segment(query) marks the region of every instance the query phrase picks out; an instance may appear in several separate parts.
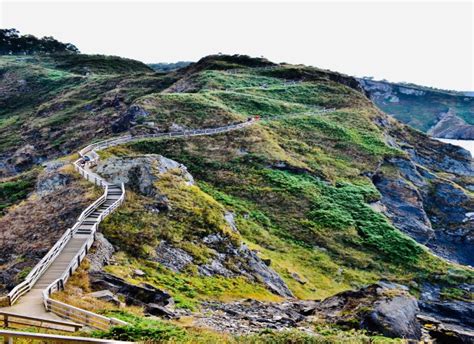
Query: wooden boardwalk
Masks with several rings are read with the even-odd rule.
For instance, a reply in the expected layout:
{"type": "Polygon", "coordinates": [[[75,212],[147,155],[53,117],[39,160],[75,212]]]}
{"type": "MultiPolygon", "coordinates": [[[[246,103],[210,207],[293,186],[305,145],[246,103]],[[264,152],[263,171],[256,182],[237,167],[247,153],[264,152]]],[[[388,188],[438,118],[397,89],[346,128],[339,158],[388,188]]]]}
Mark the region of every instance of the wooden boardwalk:
{"type": "Polygon", "coordinates": [[[106,330],[111,325],[123,324],[124,322],[111,318],[104,317],[63,303],[50,298],[51,293],[63,289],[67,280],[73,273],[87,254],[94,240],[94,236],[100,222],[123,202],[125,194],[124,186],[109,183],[82,164],[82,157],[87,157],[92,161],[97,161],[99,157],[96,151],[133,141],[152,138],[171,138],[218,134],[243,128],[253,124],[257,120],[252,118],[245,122],[228,125],[224,127],[192,130],[136,136],[128,135],[103,141],[87,146],[79,152],[81,158],[74,163],[74,167],[84,178],[93,183],[104,188],[104,194],[83,212],[73,227],[68,229],[42,260],[34,267],[25,280],[13,289],[9,294],[9,307],[0,308],[0,311],[54,320],[61,319],[57,315],[88,326],[106,330]]]}

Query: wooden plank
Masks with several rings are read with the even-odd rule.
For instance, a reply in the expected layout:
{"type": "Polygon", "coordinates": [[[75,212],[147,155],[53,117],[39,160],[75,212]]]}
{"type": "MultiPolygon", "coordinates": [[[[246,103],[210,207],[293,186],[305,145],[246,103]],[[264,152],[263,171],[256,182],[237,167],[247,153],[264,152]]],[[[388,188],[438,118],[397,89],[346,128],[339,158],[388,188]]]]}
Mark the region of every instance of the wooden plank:
{"type": "Polygon", "coordinates": [[[59,335],[49,334],[34,333],[15,331],[4,330],[0,330],[0,337],[4,338],[6,342],[13,338],[25,338],[35,340],[43,340],[48,342],[73,343],[127,343],[131,343],[131,342],[103,339],[98,339],[86,337],[79,337],[59,335]]]}
{"type": "Polygon", "coordinates": [[[81,324],[73,323],[64,321],[47,319],[44,318],[28,316],[14,313],[4,312],[0,312],[0,315],[3,315],[4,319],[8,319],[7,323],[8,322],[13,322],[12,318],[20,319],[37,321],[39,322],[52,324],[64,326],[68,327],[81,328],[82,326],[81,324]]]}

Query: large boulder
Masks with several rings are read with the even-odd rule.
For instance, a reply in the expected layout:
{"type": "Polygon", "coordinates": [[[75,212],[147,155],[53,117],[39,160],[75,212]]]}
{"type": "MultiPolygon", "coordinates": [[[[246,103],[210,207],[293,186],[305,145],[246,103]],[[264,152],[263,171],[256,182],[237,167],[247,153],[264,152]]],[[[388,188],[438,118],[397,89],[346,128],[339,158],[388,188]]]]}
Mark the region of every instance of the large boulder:
{"type": "Polygon", "coordinates": [[[406,294],[403,294],[392,297],[394,298],[385,298],[374,303],[374,309],[369,315],[365,317],[363,324],[364,327],[372,331],[377,332],[389,337],[399,337],[409,339],[420,339],[421,335],[421,328],[416,316],[419,310],[417,300],[413,297],[406,294]]]}
{"type": "Polygon", "coordinates": [[[91,250],[88,254],[87,258],[88,258],[90,264],[89,271],[92,273],[96,272],[100,272],[104,266],[109,264],[110,261],[115,250],[112,244],[106,239],[102,233],[98,232],[95,235],[95,240],[91,250]]]}
{"type": "Polygon", "coordinates": [[[172,170],[179,173],[180,175],[188,185],[195,184],[192,175],[188,173],[187,169],[184,165],[172,160],[156,154],[150,154],[136,157],[115,157],[99,162],[97,169],[97,173],[110,182],[117,184],[124,183],[127,187],[136,192],[151,197],[158,197],[159,193],[154,184],[159,179],[162,174],[172,170]]]}
{"type": "Polygon", "coordinates": [[[421,336],[421,326],[416,317],[419,311],[417,301],[414,297],[408,294],[406,287],[397,284],[385,282],[381,282],[353,291],[349,291],[343,292],[314,304],[311,309],[306,309],[304,314],[312,314],[329,322],[345,327],[363,328],[375,333],[379,333],[389,337],[412,339],[418,340],[421,336]]]}
{"type": "Polygon", "coordinates": [[[171,296],[167,293],[148,284],[133,285],[118,277],[107,273],[89,273],[91,287],[95,290],[108,290],[114,294],[120,294],[124,296],[125,300],[128,305],[136,305],[143,306],[149,304],[157,304],[163,306],[165,306],[173,303],[171,296]]]}

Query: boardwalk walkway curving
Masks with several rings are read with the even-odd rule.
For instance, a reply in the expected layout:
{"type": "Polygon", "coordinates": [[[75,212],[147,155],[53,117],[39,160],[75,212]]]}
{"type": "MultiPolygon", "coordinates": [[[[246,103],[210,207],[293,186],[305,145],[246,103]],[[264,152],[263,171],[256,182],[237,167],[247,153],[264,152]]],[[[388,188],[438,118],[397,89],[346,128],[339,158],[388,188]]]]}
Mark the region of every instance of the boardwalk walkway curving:
{"type": "Polygon", "coordinates": [[[103,141],[89,145],[79,152],[81,159],[74,162],[75,169],[86,179],[104,189],[104,194],[82,213],[73,227],[69,228],[42,260],[36,265],[22,283],[16,286],[8,295],[9,307],[0,308],[1,311],[47,319],[61,319],[57,316],[94,328],[105,329],[112,325],[124,324],[124,322],[92,313],[49,298],[53,292],[63,289],[65,284],[87,254],[94,241],[94,237],[100,222],[117,208],[124,201],[125,193],[124,185],[117,185],[109,183],[82,164],[82,159],[86,156],[93,162],[99,159],[98,151],[110,147],[134,141],[151,138],[170,138],[217,134],[239,129],[249,126],[255,123],[257,119],[252,118],[247,121],[217,128],[200,129],[136,136],[127,135],[103,141]]]}

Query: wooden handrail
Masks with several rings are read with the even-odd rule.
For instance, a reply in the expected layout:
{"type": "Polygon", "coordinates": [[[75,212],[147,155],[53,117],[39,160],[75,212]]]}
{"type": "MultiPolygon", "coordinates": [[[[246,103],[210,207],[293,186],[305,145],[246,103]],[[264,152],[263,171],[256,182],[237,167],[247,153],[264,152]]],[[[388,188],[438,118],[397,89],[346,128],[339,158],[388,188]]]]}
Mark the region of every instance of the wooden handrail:
{"type": "Polygon", "coordinates": [[[64,321],[55,320],[38,317],[28,316],[15,313],[5,312],[0,312],[1,319],[3,322],[3,327],[7,328],[12,323],[23,325],[32,325],[31,322],[18,321],[21,320],[25,320],[36,321],[42,323],[39,325],[34,325],[35,327],[52,328],[48,326],[43,326],[43,324],[59,325],[62,327],[71,327],[75,331],[82,329],[83,325],[76,323],[64,321]]]}
{"type": "MultiPolygon", "coordinates": [[[[80,264],[87,254],[94,241],[95,233],[100,222],[124,202],[125,194],[125,188],[122,182],[120,197],[100,213],[91,228],[89,237],[71,260],[68,266],[62,275],[43,290],[43,302],[46,309],[61,316],[78,321],[88,326],[103,329],[115,324],[123,325],[128,323],[116,319],[104,317],[49,298],[53,292],[63,289],[65,284],[80,264]]],[[[10,305],[16,302],[18,298],[27,293],[60,253],[88,216],[95,211],[106,201],[109,190],[107,182],[101,177],[86,170],[80,165],[81,158],[73,163],[75,170],[89,181],[104,188],[104,194],[84,210],[73,227],[68,229],[41,261],[35,266],[22,283],[15,287],[8,295],[10,305]]],[[[116,145],[149,138],[168,137],[185,137],[221,133],[248,126],[254,123],[258,119],[252,118],[248,121],[217,128],[186,130],[174,132],[142,135],[134,136],[126,135],[97,142],[89,145],[79,151],[79,155],[83,158],[87,155],[96,162],[99,158],[97,151],[116,145]]]]}
{"type": "Polygon", "coordinates": [[[13,338],[24,338],[34,340],[41,340],[42,342],[53,343],[81,343],[85,344],[108,343],[132,343],[130,342],[113,340],[103,339],[98,339],[87,337],[79,337],[69,336],[50,334],[36,333],[15,331],[5,330],[0,330],[0,337],[3,337],[5,343],[13,343],[13,338]]]}

